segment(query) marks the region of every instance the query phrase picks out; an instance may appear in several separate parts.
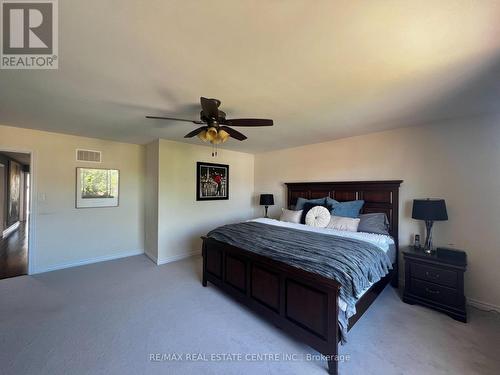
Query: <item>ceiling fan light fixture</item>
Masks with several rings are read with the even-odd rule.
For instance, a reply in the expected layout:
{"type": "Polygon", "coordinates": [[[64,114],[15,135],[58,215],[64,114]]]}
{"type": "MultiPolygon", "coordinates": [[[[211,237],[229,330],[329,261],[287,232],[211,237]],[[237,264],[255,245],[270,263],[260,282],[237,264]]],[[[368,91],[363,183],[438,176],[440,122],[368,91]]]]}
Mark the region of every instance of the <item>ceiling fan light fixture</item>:
{"type": "Polygon", "coordinates": [[[217,136],[217,137],[221,144],[222,143],[226,142],[229,137],[230,137],[229,133],[223,130],[219,130],[217,136]]]}
{"type": "Polygon", "coordinates": [[[207,136],[207,132],[208,131],[204,130],[202,131],[198,134],[198,138],[205,142],[209,141],[208,140],[207,136]]]}
{"type": "Polygon", "coordinates": [[[225,142],[230,138],[240,141],[247,140],[246,136],[232,127],[250,127],[273,126],[273,119],[245,118],[227,119],[225,112],[219,109],[221,103],[219,99],[200,97],[200,103],[202,109],[200,113],[200,120],[193,120],[175,117],[157,116],[146,116],[146,118],[168,120],[180,121],[193,123],[201,126],[185,135],[184,138],[192,138],[196,136],[201,140],[209,143],[213,145],[212,157],[217,155],[217,145],[225,142]]]}
{"type": "Polygon", "coordinates": [[[209,127],[206,131],[206,137],[208,141],[213,142],[217,137],[218,130],[214,127],[209,127]]]}

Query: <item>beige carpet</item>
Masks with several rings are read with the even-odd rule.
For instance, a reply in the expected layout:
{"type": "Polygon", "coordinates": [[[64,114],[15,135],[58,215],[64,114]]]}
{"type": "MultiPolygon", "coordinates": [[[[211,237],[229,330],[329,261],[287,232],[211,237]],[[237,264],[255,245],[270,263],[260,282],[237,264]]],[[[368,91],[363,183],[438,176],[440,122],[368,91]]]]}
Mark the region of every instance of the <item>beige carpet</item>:
{"type": "MultiPolygon", "coordinates": [[[[200,256],[158,267],[142,255],[124,259],[32,276],[0,280],[0,373],[4,375],[38,374],[279,374],[326,374],[326,363],[321,360],[308,360],[307,355],[314,356],[316,352],[268,324],[212,286],[203,289],[200,282],[200,256]],[[153,354],[159,354],[156,361],[150,360],[153,354]],[[267,355],[270,360],[260,360],[267,355]],[[287,355],[292,361],[283,360],[287,355]]],[[[470,309],[470,323],[464,324],[425,308],[403,304],[394,289],[388,287],[350,333],[349,343],[341,348],[341,353],[349,355],[350,360],[340,365],[341,374],[500,374],[500,316],[470,309]]]]}

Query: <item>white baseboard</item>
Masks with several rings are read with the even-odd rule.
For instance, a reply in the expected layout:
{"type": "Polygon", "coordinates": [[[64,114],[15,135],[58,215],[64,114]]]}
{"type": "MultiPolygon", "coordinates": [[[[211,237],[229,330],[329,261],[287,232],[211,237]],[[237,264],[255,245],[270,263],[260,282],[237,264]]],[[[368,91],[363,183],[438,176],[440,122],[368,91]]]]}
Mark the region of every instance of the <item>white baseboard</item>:
{"type": "Polygon", "coordinates": [[[20,223],[19,221],[9,227],[3,231],[2,236],[0,236],[0,238],[4,238],[8,236],[10,233],[14,231],[19,227],[20,223]]]}
{"type": "Polygon", "coordinates": [[[73,262],[63,263],[48,267],[36,268],[33,274],[43,273],[63,269],[96,263],[128,257],[133,256],[144,254],[144,250],[135,250],[131,251],[117,254],[97,257],[73,262]]]}
{"type": "Polygon", "coordinates": [[[500,306],[498,306],[488,303],[483,302],[473,299],[467,299],[467,302],[470,306],[475,307],[481,310],[486,311],[495,311],[500,313],[500,306]]]}
{"type": "Polygon", "coordinates": [[[176,261],[194,256],[202,254],[200,250],[196,250],[194,251],[193,251],[177,255],[171,256],[161,259],[157,260],[157,265],[161,265],[169,263],[176,261]]]}

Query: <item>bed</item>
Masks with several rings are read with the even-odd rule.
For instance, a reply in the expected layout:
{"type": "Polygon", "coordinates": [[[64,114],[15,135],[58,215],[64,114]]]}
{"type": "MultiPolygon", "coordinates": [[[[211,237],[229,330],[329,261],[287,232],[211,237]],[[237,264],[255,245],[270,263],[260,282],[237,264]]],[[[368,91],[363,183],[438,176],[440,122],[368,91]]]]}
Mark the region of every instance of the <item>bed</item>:
{"type": "MultiPolygon", "coordinates": [[[[322,354],[328,363],[329,374],[338,374],[338,345],[342,335],[339,327],[342,311],[341,284],[333,278],[324,276],[301,267],[294,266],[277,258],[263,255],[248,248],[248,242],[245,246],[219,240],[209,237],[203,237],[203,286],[210,282],[223,290],[283,330],[301,340],[322,354]]],[[[328,196],[340,202],[361,199],[365,201],[362,213],[385,213],[389,220],[389,232],[394,241],[394,250],[392,269],[378,281],[365,290],[355,304],[356,313],[349,318],[345,324],[347,330],[351,329],[389,282],[396,288],[398,284],[398,250],[399,187],[402,181],[387,181],[286,183],[288,207],[293,207],[299,197],[310,199],[328,196]]],[[[247,224],[248,227],[270,224],[264,223],[247,224]]]]}

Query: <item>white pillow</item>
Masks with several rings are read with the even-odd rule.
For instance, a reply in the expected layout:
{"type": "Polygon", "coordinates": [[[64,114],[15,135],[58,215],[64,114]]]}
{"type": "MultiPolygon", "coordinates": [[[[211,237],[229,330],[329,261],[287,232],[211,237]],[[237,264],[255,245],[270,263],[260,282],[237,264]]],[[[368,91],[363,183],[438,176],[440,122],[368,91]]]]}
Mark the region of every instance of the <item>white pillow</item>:
{"type": "Polygon", "coordinates": [[[320,206],[315,206],[310,209],[306,215],[305,219],[305,223],[310,226],[314,227],[325,228],[329,224],[331,215],[329,211],[326,207],[320,206]]]}
{"type": "Polygon", "coordinates": [[[357,232],[358,227],[360,220],[359,218],[354,218],[335,216],[332,215],[329,223],[327,226],[327,228],[333,229],[353,232],[357,232]]]}
{"type": "Polygon", "coordinates": [[[302,210],[297,211],[285,209],[286,208],[282,208],[282,213],[279,220],[284,222],[299,223],[300,223],[301,218],[302,214],[302,210]]]}

